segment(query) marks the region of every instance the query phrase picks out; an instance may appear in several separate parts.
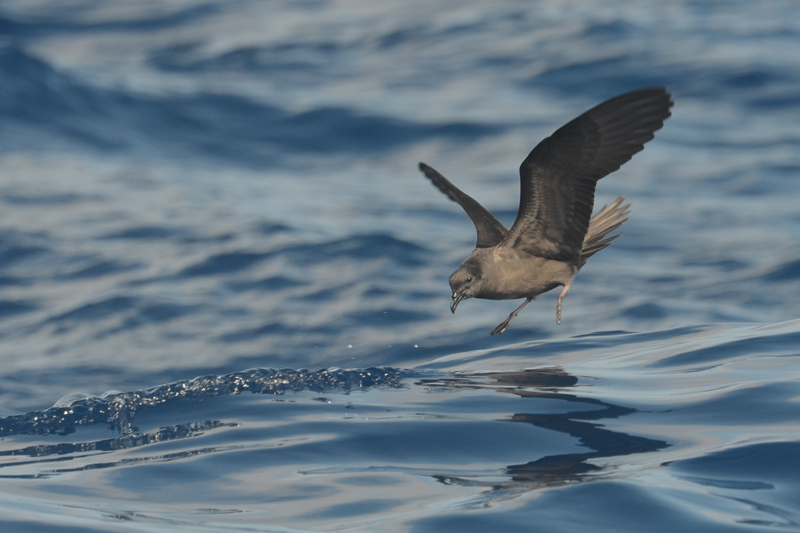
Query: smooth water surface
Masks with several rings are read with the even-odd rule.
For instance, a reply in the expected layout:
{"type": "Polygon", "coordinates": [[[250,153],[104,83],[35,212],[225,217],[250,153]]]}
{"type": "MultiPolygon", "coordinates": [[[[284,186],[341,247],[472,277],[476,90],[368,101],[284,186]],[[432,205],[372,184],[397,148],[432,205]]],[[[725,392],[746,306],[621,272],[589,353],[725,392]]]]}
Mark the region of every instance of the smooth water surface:
{"type": "Polygon", "coordinates": [[[3,531],[800,531],[800,410],[800,8],[793,2],[435,2],[291,1],[71,2],[8,1],[0,9],[0,526],[3,531]],[[451,315],[447,277],[473,248],[475,231],[465,214],[421,177],[416,162],[426,161],[508,223],[513,222],[518,200],[518,166],[536,142],[606,97],[648,86],[667,86],[674,94],[673,116],[641,154],[598,185],[597,208],[623,194],[634,205],[623,238],[590,260],[565,297],[562,325],[555,325],[555,294],[542,295],[500,337],[488,335],[519,302],[466,301],[451,315]]]}

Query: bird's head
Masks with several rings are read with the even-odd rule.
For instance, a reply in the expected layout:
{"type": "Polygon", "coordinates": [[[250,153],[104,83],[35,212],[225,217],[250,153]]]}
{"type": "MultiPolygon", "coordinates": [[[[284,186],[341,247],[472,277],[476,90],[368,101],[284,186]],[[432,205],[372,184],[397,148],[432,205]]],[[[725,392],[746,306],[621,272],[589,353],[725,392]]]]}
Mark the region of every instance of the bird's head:
{"type": "Polygon", "coordinates": [[[452,299],[450,307],[454,314],[460,301],[476,296],[480,291],[483,282],[482,277],[482,273],[478,265],[471,264],[466,261],[463,265],[450,276],[449,282],[452,292],[452,299]]]}

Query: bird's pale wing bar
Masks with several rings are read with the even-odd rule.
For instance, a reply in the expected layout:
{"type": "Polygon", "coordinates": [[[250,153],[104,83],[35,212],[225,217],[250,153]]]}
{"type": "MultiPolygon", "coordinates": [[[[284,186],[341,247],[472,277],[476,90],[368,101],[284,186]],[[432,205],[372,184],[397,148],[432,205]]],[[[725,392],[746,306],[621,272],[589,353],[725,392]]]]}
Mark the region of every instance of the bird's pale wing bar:
{"type": "Polygon", "coordinates": [[[521,189],[520,208],[514,224],[501,245],[517,248],[533,255],[561,261],[579,261],[584,238],[587,232],[594,202],[595,187],[598,180],[617,170],[654,137],[654,132],[662,127],[664,120],[670,116],[671,96],[663,87],[632,92],[612,99],[590,110],[559,129],[534,148],[520,167],[521,189]]]}

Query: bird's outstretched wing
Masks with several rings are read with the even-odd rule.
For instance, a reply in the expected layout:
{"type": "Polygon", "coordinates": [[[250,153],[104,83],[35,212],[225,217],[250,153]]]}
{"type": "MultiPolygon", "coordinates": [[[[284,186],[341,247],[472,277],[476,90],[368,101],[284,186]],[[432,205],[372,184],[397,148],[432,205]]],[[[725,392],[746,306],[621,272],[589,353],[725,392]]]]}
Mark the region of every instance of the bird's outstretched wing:
{"type": "Polygon", "coordinates": [[[554,260],[576,262],[580,260],[583,241],[587,232],[594,202],[595,187],[598,180],[617,170],[654,137],[654,133],[670,115],[671,95],[664,87],[631,92],[606,101],[563,126],[536,146],[520,166],[521,189],[520,206],[516,220],[501,244],[538,256],[554,260]]]}
{"type": "Polygon", "coordinates": [[[424,163],[419,163],[419,168],[430,181],[442,192],[462,207],[473,222],[477,231],[477,239],[476,248],[492,247],[500,243],[509,231],[497,219],[479,203],[471,197],[464,193],[438,172],[424,163]]]}

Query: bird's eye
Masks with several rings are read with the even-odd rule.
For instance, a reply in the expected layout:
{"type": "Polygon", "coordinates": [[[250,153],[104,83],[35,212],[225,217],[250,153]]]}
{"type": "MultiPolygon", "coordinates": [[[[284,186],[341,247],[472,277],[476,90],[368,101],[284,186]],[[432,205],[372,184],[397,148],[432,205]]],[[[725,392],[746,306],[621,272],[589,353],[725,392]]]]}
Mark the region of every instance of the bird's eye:
{"type": "Polygon", "coordinates": [[[468,277],[466,280],[467,283],[470,283],[471,282],[473,278],[472,277],[468,277]]]}

